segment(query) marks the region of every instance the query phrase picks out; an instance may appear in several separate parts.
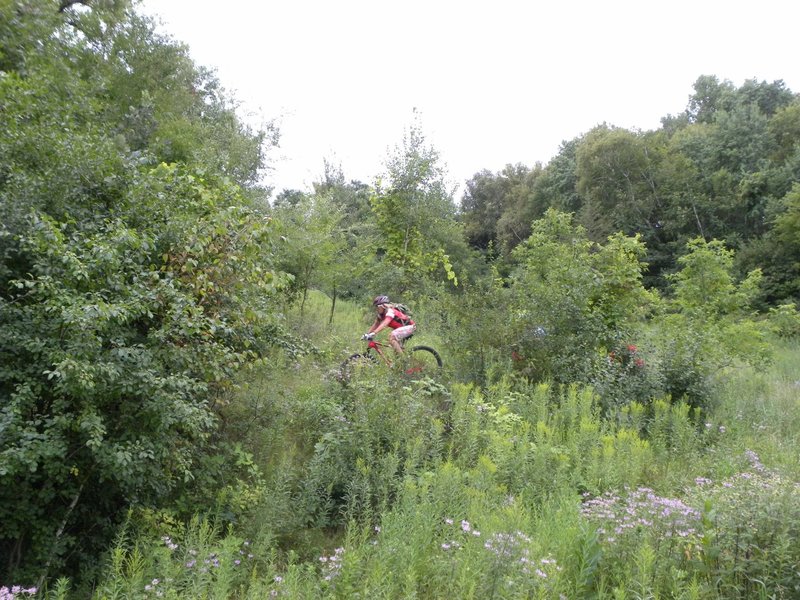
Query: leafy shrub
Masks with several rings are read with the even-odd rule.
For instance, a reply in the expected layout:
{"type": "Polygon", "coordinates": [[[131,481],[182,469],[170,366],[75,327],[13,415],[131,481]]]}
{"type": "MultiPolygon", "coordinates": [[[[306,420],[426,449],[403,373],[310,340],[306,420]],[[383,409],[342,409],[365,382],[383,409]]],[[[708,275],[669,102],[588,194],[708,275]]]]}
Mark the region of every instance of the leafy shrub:
{"type": "Polygon", "coordinates": [[[156,34],[152,24],[121,4],[38,6],[2,3],[0,102],[5,126],[0,131],[0,479],[0,553],[0,581],[92,569],[129,505],[163,505],[183,493],[202,466],[203,447],[217,426],[214,405],[241,366],[267,353],[274,343],[294,347],[275,319],[273,303],[284,281],[272,265],[272,226],[245,186],[254,182],[262,162],[263,136],[241,125],[208,71],[196,67],[183,46],[156,34]]]}
{"type": "Polygon", "coordinates": [[[749,307],[757,291],[761,275],[757,270],[738,283],[733,278],[733,253],[717,240],[707,242],[699,238],[687,243],[687,253],[678,260],[682,269],[671,277],[673,294],[664,307],[666,312],[658,321],[658,325],[649,337],[654,351],[654,362],[661,370],[660,377],[663,382],[663,393],[677,400],[685,399],[694,406],[706,408],[714,393],[720,372],[741,364],[762,367],[770,362],[770,352],[766,336],[766,328],[752,318],[749,307]]]}
{"type": "Polygon", "coordinates": [[[420,321],[425,328],[431,327],[442,333],[448,347],[454,350],[447,357],[448,369],[458,381],[483,385],[491,383],[498,373],[506,373],[510,367],[513,352],[510,346],[512,334],[506,312],[502,307],[507,303],[504,291],[496,282],[474,283],[468,281],[461,284],[458,294],[441,294],[429,303],[430,308],[420,321]]]}
{"type": "MultiPolygon", "coordinates": [[[[609,370],[598,358],[616,350],[623,344],[633,343],[645,317],[654,306],[657,297],[642,286],[645,249],[640,237],[611,236],[605,246],[590,242],[583,228],[573,224],[571,216],[550,209],[542,219],[534,223],[531,236],[512,253],[517,265],[513,272],[508,293],[512,322],[512,335],[523,371],[535,381],[551,380],[561,383],[597,381],[599,370],[609,370]]],[[[605,380],[606,388],[611,389],[610,382],[605,380]]]]}
{"type": "Polygon", "coordinates": [[[779,337],[788,338],[796,338],[800,336],[800,315],[794,303],[782,304],[777,307],[770,308],[769,313],[769,323],[773,330],[779,337]]]}
{"type": "Polygon", "coordinates": [[[317,526],[340,526],[349,519],[366,520],[394,501],[404,476],[416,472],[441,456],[441,438],[445,426],[439,416],[438,386],[426,380],[409,381],[378,368],[364,370],[348,388],[345,409],[333,417],[329,428],[317,442],[308,465],[307,477],[302,484],[302,494],[309,521],[317,526]]]}
{"type": "Polygon", "coordinates": [[[598,357],[598,364],[592,377],[591,382],[600,398],[604,414],[611,415],[620,408],[634,402],[647,403],[663,393],[663,374],[658,364],[643,354],[635,344],[622,344],[613,349],[605,356],[598,357]]]}

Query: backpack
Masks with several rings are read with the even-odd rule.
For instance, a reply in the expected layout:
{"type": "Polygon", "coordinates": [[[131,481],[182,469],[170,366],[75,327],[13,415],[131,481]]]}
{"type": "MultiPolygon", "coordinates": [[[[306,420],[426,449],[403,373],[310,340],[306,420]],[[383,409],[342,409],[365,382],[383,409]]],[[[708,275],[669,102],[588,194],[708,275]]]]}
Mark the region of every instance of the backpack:
{"type": "Polygon", "coordinates": [[[407,325],[412,321],[413,321],[411,313],[407,306],[401,303],[391,303],[390,306],[396,309],[405,315],[406,319],[397,319],[403,326],[407,325]]]}
{"type": "Polygon", "coordinates": [[[410,309],[405,305],[401,303],[392,303],[391,306],[398,309],[401,312],[408,316],[408,317],[412,317],[412,313],[410,309]]]}

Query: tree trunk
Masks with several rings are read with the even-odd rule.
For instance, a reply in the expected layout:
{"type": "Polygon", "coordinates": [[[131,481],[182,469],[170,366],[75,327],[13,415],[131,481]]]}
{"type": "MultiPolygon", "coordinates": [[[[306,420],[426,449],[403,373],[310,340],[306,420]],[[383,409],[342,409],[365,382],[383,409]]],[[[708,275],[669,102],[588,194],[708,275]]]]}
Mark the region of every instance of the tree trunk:
{"type": "MultiPolygon", "coordinates": [[[[19,536],[12,544],[11,542],[6,567],[6,573],[10,573],[19,567],[22,558],[23,536],[19,536]]],[[[1,546],[0,549],[4,549],[1,546]]]]}
{"type": "Polygon", "coordinates": [[[691,204],[698,228],[700,234],[703,239],[706,240],[706,238],[700,218],[695,205],[694,201],[692,199],[691,204]]]}
{"type": "Polygon", "coordinates": [[[52,549],[42,572],[37,583],[37,589],[41,589],[45,581],[46,577],[51,565],[57,548],[58,542],[66,527],[68,520],[76,505],[82,492],[83,484],[81,484],[74,496],[63,518],[60,526],[56,533],[52,549]]]}
{"type": "Polygon", "coordinates": [[[300,312],[301,318],[304,314],[304,309],[308,294],[311,276],[314,266],[309,262],[304,269],[303,284],[303,292],[301,305],[300,312]]]}
{"type": "Polygon", "coordinates": [[[332,290],[332,300],[331,307],[328,324],[331,325],[333,321],[337,296],[337,287],[335,281],[332,290]]]}

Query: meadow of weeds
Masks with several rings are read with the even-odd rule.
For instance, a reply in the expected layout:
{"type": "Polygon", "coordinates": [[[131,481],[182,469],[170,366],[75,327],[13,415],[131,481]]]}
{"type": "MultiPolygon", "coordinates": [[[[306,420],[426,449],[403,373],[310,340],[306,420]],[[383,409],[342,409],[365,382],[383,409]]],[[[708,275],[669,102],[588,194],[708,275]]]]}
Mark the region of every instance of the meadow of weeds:
{"type": "MultiPolygon", "coordinates": [[[[666,398],[628,405],[613,413],[604,412],[592,387],[528,383],[510,375],[482,387],[445,375],[439,380],[409,381],[385,367],[366,369],[345,387],[331,373],[363,327],[359,310],[349,310],[326,333],[321,352],[297,362],[293,359],[248,374],[225,408],[228,434],[246,450],[254,472],[253,480],[219,490],[215,511],[184,524],[162,513],[134,514],[108,555],[104,575],[89,595],[96,599],[149,598],[530,598],[553,599],[609,598],[800,598],[800,385],[800,345],[782,341],[772,367],[760,373],[744,368],[726,373],[705,411],[666,398]]],[[[46,598],[69,598],[69,584],[63,580],[37,593],[46,598]]],[[[5,598],[33,596],[22,589],[2,591],[5,598]]],[[[319,342],[324,332],[310,329],[304,333],[319,342]]]]}

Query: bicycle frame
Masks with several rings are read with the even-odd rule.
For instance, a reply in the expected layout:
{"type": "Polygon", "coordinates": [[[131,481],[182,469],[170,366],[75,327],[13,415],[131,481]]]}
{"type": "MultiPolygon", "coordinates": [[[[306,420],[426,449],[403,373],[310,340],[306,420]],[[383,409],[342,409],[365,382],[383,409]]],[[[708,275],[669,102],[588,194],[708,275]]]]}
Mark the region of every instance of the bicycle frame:
{"type": "Polygon", "coordinates": [[[391,367],[392,363],[386,355],[380,348],[391,348],[390,344],[385,343],[374,340],[369,340],[368,345],[368,349],[373,350],[377,353],[386,364],[391,367]]]}
{"type": "Polygon", "coordinates": [[[405,364],[405,375],[417,375],[430,370],[431,373],[439,371],[442,367],[442,361],[437,351],[429,346],[415,346],[408,348],[405,343],[409,338],[399,341],[404,351],[402,355],[394,353],[394,349],[390,343],[377,341],[373,339],[368,341],[366,351],[349,356],[342,364],[339,371],[342,381],[346,381],[349,377],[352,369],[359,359],[365,359],[374,364],[382,362],[391,369],[397,364],[405,364]],[[371,353],[372,349],[379,356],[380,360],[371,353]],[[392,353],[386,352],[385,348],[392,348],[392,353]]]}

